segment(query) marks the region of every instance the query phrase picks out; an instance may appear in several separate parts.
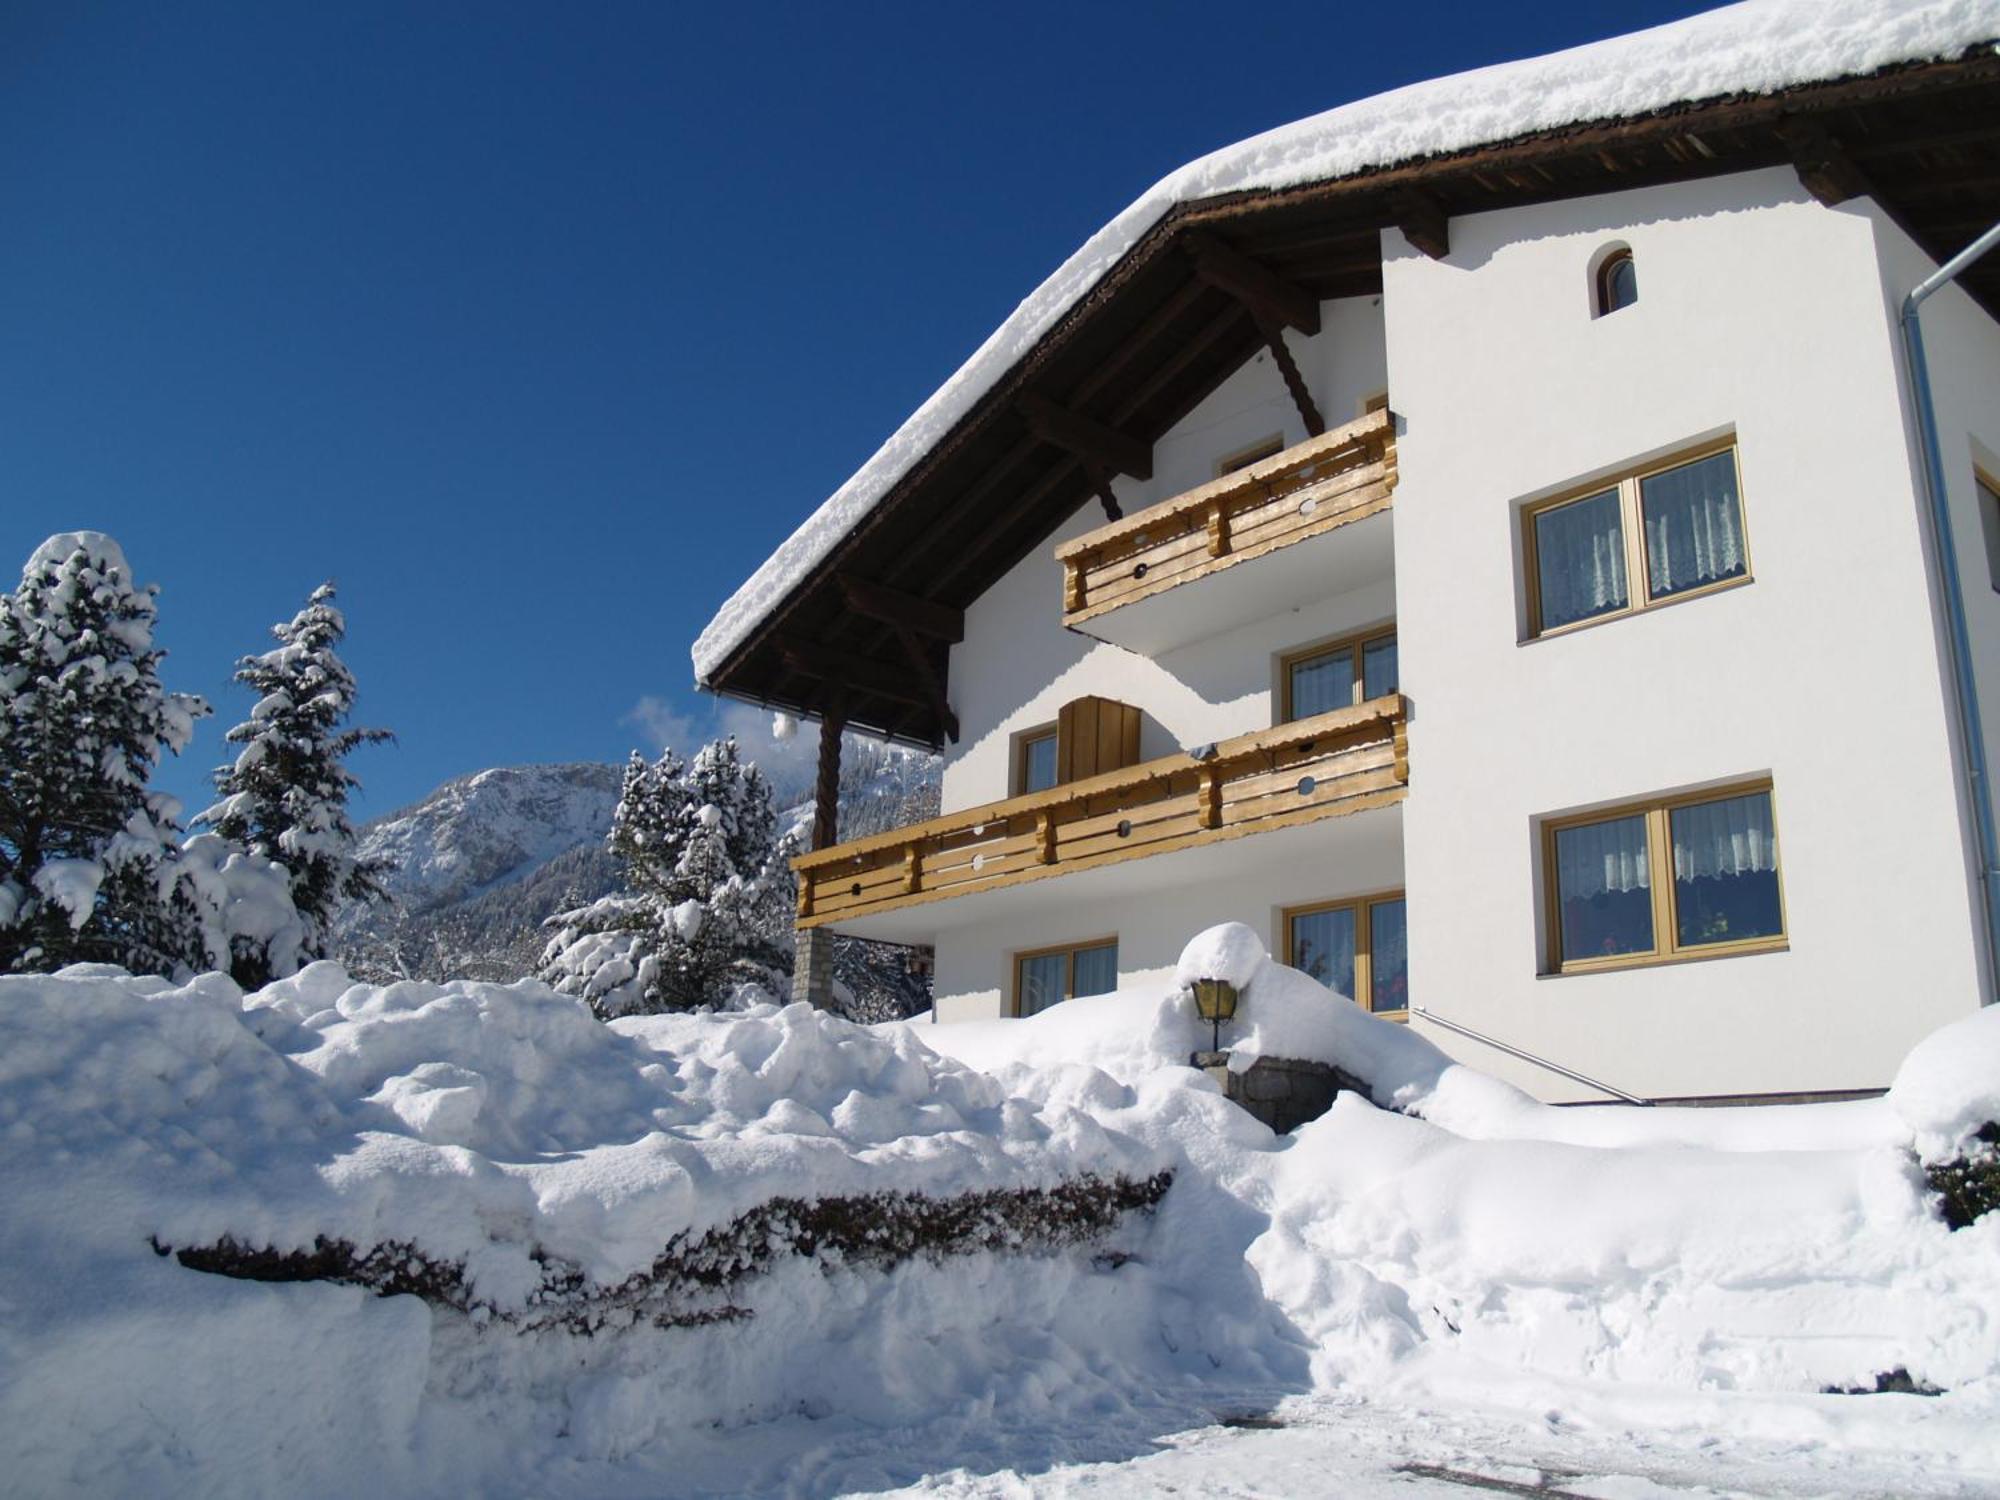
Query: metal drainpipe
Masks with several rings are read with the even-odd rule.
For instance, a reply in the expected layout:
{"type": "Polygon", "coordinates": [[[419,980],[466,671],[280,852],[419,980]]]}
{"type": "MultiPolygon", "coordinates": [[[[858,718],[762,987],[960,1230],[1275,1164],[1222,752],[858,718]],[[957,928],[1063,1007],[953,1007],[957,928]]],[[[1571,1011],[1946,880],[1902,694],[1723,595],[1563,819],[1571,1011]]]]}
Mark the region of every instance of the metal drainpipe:
{"type": "Polygon", "coordinates": [[[1941,576],[1949,627],[1947,644],[1955,686],[1954,700],[1967,782],[1977,825],[1988,973],[1987,1005],[2000,999],[2000,838],[1996,838],[1995,817],[1963,595],[1944,475],[1944,465],[1920,323],[1921,304],[2000,243],[2000,224],[1996,224],[1910,291],[1902,306],[1900,324],[1910,373],[1912,396],[1922,437],[1925,489],[1930,508],[1935,561],[1941,576]]]}

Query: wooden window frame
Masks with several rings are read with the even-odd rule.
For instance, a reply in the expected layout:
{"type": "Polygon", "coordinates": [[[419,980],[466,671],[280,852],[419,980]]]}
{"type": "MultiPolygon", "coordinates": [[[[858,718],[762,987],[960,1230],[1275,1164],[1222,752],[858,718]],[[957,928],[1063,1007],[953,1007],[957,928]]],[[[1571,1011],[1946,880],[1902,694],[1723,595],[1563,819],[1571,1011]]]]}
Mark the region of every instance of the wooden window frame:
{"type": "Polygon", "coordinates": [[[1116,933],[1106,936],[1014,952],[1010,960],[1012,986],[1008,1001],[1007,1015],[1013,1018],[1023,1018],[1021,1006],[1023,994],[1022,970],[1024,963],[1030,960],[1058,955],[1066,956],[1061,1003],[1078,997],[1074,994],[1076,958],[1079,953],[1109,947],[1115,951],[1120,943],[1116,933]]]}
{"type": "Polygon", "coordinates": [[[1983,466],[1974,464],[1975,500],[1989,567],[1989,576],[1993,591],[2000,594],[2000,482],[1983,466]]]}
{"type": "Polygon", "coordinates": [[[1055,742],[1057,751],[1057,780],[1053,785],[1061,785],[1059,723],[1053,720],[1043,724],[1019,731],[1014,735],[1011,758],[1010,796],[1026,795],[1032,790],[1028,785],[1028,758],[1030,746],[1045,739],[1055,742]]]}
{"type": "Polygon", "coordinates": [[[1777,871],[1779,932],[1730,942],[1684,946],[1679,945],[1671,846],[1670,815],[1676,809],[1761,793],[1769,798],[1774,837],[1780,818],[1772,778],[1765,776],[1701,790],[1643,798],[1587,812],[1544,819],[1540,827],[1545,934],[1543,975],[1551,977],[1648,967],[1789,950],[1789,923],[1784,890],[1782,837],[1777,871]],[[1651,951],[1565,960],[1562,950],[1561,898],[1555,840],[1561,831],[1635,816],[1645,817],[1654,945],[1651,951]]]}
{"type": "Polygon", "coordinates": [[[1748,585],[1755,579],[1738,440],[1732,435],[1676,451],[1669,456],[1565,489],[1519,507],[1527,605],[1527,641],[1543,640],[1748,585]],[[1745,565],[1742,573],[1655,599],[1650,596],[1650,575],[1645,540],[1641,488],[1645,479],[1729,451],[1735,472],[1738,519],[1745,565]],[[1542,514],[1609,491],[1617,491],[1626,562],[1628,599],[1625,607],[1544,629],[1541,622],[1541,584],[1535,521],[1542,514]]]}
{"type": "Polygon", "coordinates": [[[1368,893],[1284,907],[1280,911],[1281,945],[1284,963],[1289,967],[1297,967],[1293,931],[1293,919],[1330,911],[1351,910],[1355,913],[1356,950],[1355,955],[1355,995],[1350,998],[1363,1012],[1384,1020],[1408,1022],[1409,1009],[1376,1012],[1371,1009],[1373,974],[1372,913],[1375,906],[1392,901],[1403,901],[1407,913],[1407,892],[1399,887],[1368,893]]]}
{"type": "Polygon", "coordinates": [[[1612,278],[1620,265],[1632,265],[1636,275],[1636,259],[1630,247],[1621,245],[1606,253],[1598,264],[1593,276],[1593,317],[1602,318],[1633,304],[1639,299],[1635,289],[1632,303],[1612,306],[1612,278]]]}
{"type": "Polygon", "coordinates": [[[1338,636],[1282,653],[1277,661],[1279,716],[1274,725],[1295,722],[1292,698],[1292,668],[1299,663],[1334,654],[1345,648],[1352,652],[1354,675],[1352,703],[1358,704],[1365,701],[1365,648],[1386,639],[1393,639],[1398,635],[1396,622],[1393,618],[1357,632],[1338,636]]]}
{"type": "Polygon", "coordinates": [[[1283,452],[1286,446],[1284,435],[1280,430],[1219,456],[1215,461],[1213,477],[1218,478],[1283,452]]]}

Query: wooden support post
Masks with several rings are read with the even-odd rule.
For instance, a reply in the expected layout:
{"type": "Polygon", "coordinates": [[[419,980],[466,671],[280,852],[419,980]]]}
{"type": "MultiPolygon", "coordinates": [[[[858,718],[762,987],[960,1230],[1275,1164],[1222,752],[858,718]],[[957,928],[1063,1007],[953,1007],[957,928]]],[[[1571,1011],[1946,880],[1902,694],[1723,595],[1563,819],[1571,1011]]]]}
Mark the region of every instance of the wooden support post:
{"type": "Polygon", "coordinates": [[[839,694],[829,694],[822,709],[815,781],[811,847],[816,851],[829,847],[838,841],[838,801],[841,765],[842,738],[845,727],[845,703],[839,694]]]}
{"type": "Polygon", "coordinates": [[[1410,771],[1406,721],[1405,717],[1399,715],[1394,722],[1393,733],[1394,767],[1395,774],[1398,781],[1407,784],[1410,771]]]}
{"type": "Polygon", "coordinates": [[[1222,770],[1218,764],[1211,762],[1203,765],[1201,794],[1200,825],[1207,829],[1219,828],[1222,823],[1222,770]]]}
{"type": "MultiPolygon", "coordinates": [[[[829,689],[822,703],[811,840],[813,850],[825,849],[837,841],[841,746],[845,723],[845,696],[837,689],[829,689]]],[[[795,929],[792,987],[792,1000],[807,1002],[820,1010],[830,1008],[832,1001],[832,946],[834,934],[824,926],[795,929]]],[[[799,918],[812,916],[811,871],[800,879],[799,918]]]]}
{"type": "Polygon", "coordinates": [[[905,894],[914,895],[922,891],[923,861],[923,850],[920,842],[912,842],[907,848],[905,854],[905,866],[903,886],[905,894]]]}
{"type": "Polygon", "coordinates": [[[1217,500],[1210,511],[1208,518],[1208,552],[1211,557],[1221,558],[1231,551],[1231,537],[1230,516],[1225,502],[1217,500]]]}
{"type": "Polygon", "coordinates": [[[1037,813],[1037,862],[1044,865],[1054,865],[1057,857],[1055,816],[1053,809],[1046,808],[1037,813]]]}
{"type": "Polygon", "coordinates": [[[1088,560],[1087,556],[1078,556],[1065,562],[1065,611],[1072,614],[1086,608],[1087,596],[1085,567],[1088,560]]]}

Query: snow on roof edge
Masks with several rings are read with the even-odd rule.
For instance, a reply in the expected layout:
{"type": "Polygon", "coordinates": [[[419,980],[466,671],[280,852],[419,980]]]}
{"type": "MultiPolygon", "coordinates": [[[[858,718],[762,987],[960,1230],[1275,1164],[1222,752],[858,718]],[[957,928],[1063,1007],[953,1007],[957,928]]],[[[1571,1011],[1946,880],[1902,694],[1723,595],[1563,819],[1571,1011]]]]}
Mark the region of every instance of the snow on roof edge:
{"type": "Polygon", "coordinates": [[[1429,80],[1339,106],[1223,148],[1169,173],[1100,229],[1033,291],[962,365],[724,603],[690,649],[698,686],[705,686],[730,655],[870,513],[887,493],[1175,206],[1229,192],[1282,189],[1478,147],[1568,125],[1635,117],[1698,100],[1759,94],[1872,73],[1891,66],[1951,58],[2000,37],[2000,0],[1745,0],[1676,22],[1549,54],[1429,80]]]}

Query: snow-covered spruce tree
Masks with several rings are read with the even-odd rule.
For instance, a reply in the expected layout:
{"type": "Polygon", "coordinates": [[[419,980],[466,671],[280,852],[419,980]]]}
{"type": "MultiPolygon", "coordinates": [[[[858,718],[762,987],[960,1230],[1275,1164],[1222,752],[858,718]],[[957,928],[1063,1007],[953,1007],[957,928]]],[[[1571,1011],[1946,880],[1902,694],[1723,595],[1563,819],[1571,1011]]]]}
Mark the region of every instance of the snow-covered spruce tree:
{"type": "Polygon", "coordinates": [[[29,559],[16,592],[0,596],[0,971],[47,971],[77,961],[98,961],[165,975],[207,962],[201,917],[178,864],[178,803],[146,788],[161,751],[183,749],[208,706],[198,697],[164,691],[157,673],[163,653],[153,645],[156,587],[137,588],[119,544],[99,532],[74,532],[51,537],[29,559]]]}
{"type": "MultiPolygon", "coordinates": [[[[213,774],[219,800],[196,818],[230,844],[283,866],[289,873],[292,900],[304,927],[295,963],[325,957],[333,914],[343,901],[378,899],[382,893],[373,868],[358,859],[345,804],[357,781],[344,760],[357,746],[391,740],[390,731],[345,726],[356,696],[355,679],[336,651],[346,631],[331,582],[314,589],[303,611],[272,628],[275,649],[239,660],[234,677],[257,697],[248,719],[229,730],[226,740],[242,747],[234,761],[213,774]]],[[[241,933],[230,958],[238,982],[252,988],[290,971],[268,947],[241,933]]]]}
{"type": "Polygon", "coordinates": [[[755,765],[744,766],[733,737],[710,743],[686,766],[669,750],[652,764],[633,754],[607,844],[623,865],[627,890],[554,917],[539,973],[554,988],[583,998],[603,1017],[722,1003],[735,983],[774,981],[788,963],[782,936],[789,932],[791,841],[776,839],[777,820],[768,784],[755,765]]]}

